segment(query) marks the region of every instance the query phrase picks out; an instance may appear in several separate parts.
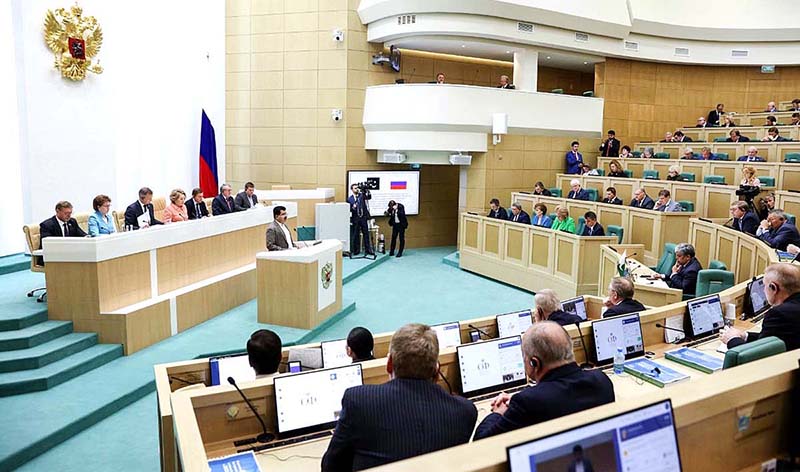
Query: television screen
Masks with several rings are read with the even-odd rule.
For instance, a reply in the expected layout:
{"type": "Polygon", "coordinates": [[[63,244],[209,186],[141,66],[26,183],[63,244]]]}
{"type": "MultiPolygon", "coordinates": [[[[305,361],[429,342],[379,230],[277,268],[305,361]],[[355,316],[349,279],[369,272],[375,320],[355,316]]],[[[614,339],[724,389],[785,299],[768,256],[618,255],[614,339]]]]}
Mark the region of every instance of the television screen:
{"type": "Polygon", "coordinates": [[[393,200],[404,205],[406,215],[419,215],[419,194],[420,188],[419,171],[348,171],[348,197],[350,193],[350,186],[356,183],[365,182],[370,190],[373,199],[368,201],[370,212],[373,217],[382,216],[387,209],[389,200],[393,200]]]}

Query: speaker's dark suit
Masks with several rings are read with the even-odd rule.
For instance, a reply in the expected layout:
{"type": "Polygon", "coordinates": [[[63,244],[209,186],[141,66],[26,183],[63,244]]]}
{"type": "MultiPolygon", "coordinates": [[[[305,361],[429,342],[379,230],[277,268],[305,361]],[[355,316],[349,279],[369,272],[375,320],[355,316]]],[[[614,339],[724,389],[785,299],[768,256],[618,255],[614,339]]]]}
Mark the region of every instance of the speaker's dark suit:
{"type": "Polygon", "coordinates": [[[192,199],[190,199],[184,204],[187,208],[188,215],[190,220],[197,219],[209,216],[209,212],[207,207],[204,201],[196,202],[192,199]]]}
{"type": "Polygon", "coordinates": [[[397,210],[392,209],[387,211],[386,214],[388,217],[388,224],[392,227],[392,231],[390,251],[390,255],[394,254],[398,236],[400,241],[399,248],[397,255],[398,257],[402,256],[405,243],[405,238],[404,233],[408,226],[408,222],[405,211],[404,205],[397,203],[397,210]]]}
{"type": "Polygon", "coordinates": [[[751,235],[755,235],[757,231],[760,222],[758,217],[753,211],[747,211],[741,219],[737,218],[733,218],[732,227],[737,230],[751,235]]]}
{"type": "Polygon", "coordinates": [[[698,275],[698,271],[702,270],[702,266],[696,258],[692,258],[690,262],[685,266],[681,267],[677,273],[673,274],[670,273],[669,277],[666,281],[670,287],[683,290],[683,295],[694,295],[695,293],[698,275]]]}
{"type": "Polygon", "coordinates": [[[721,124],[721,115],[716,109],[709,111],[706,122],[712,126],[720,126],[721,124]]]}
{"type": "Polygon", "coordinates": [[[615,138],[611,138],[603,141],[599,148],[600,153],[601,151],[601,156],[606,157],[618,157],[621,144],[619,140],[615,138]]]}
{"type": "Polygon", "coordinates": [[[602,314],[603,318],[605,318],[624,314],[641,312],[647,309],[639,302],[633,299],[625,299],[617,305],[610,307],[602,314]]]}
{"type": "MultiPolygon", "coordinates": [[[[126,209],[124,218],[126,226],[131,226],[135,229],[139,229],[138,218],[144,214],[141,203],[137,201],[128,206],[126,209]]],[[[154,209],[152,202],[146,205],[146,206],[150,219],[150,226],[164,224],[155,218],[154,209]]]]}
{"type": "Polygon", "coordinates": [[[549,371],[536,386],[529,387],[512,396],[507,410],[504,415],[493,413],[487,416],[476,430],[474,439],[481,439],[557,418],[615,401],[613,385],[608,376],[601,371],[584,371],[574,362],[549,371]]]}
{"type": "Polygon", "coordinates": [[[468,442],[477,418],[477,410],[471,402],[463,398],[450,395],[439,386],[427,380],[409,379],[395,379],[383,384],[353,387],[345,391],[342,401],[342,410],[332,439],[322,460],[322,472],[356,471],[416,456],[468,442]]]}
{"type": "Polygon", "coordinates": [[[249,197],[247,196],[246,192],[241,192],[236,195],[234,202],[237,211],[241,211],[246,210],[251,208],[248,198],[252,203],[252,207],[258,207],[258,197],[254,194],[249,197]]]}
{"type": "MultiPolygon", "coordinates": [[[[765,315],[760,333],[748,333],[746,342],[751,342],[764,337],[774,336],[782,340],[786,345],[786,350],[789,351],[800,348],[800,293],[796,293],[786,299],[783,303],[769,309],[765,315]]],[[[728,347],[730,348],[745,342],[739,338],[734,338],[728,342],[728,347]]]]}
{"type": "Polygon", "coordinates": [[[226,198],[221,194],[220,194],[213,198],[212,205],[212,211],[215,216],[225,214],[232,213],[238,211],[234,201],[234,198],[230,196],[226,198]]]}

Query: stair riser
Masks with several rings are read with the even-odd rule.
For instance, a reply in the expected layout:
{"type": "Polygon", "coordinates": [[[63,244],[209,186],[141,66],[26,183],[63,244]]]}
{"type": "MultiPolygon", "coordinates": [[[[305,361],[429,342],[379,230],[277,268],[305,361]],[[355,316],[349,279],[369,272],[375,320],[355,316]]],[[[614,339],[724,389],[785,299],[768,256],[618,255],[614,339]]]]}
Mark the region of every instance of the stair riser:
{"type": "Polygon", "coordinates": [[[7,320],[0,320],[0,331],[10,331],[23,329],[48,320],[47,312],[46,309],[29,316],[17,319],[7,320]]]}
{"type": "Polygon", "coordinates": [[[52,340],[58,337],[71,333],[73,329],[72,322],[58,326],[53,329],[25,338],[0,341],[0,351],[7,351],[31,348],[52,340]]]}
{"type": "Polygon", "coordinates": [[[0,373],[11,372],[40,368],[49,364],[65,358],[97,344],[97,336],[88,337],[79,341],[36,357],[24,359],[16,359],[5,361],[0,361],[0,373]]]}

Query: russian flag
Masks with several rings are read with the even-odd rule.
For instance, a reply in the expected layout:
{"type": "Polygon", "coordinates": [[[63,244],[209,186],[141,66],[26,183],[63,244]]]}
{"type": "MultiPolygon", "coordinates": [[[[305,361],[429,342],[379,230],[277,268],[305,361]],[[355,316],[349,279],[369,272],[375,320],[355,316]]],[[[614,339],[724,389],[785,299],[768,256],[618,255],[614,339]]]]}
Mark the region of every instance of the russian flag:
{"type": "Polygon", "coordinates": [[[393,190],[406,190],[407,188],[407,182],[405,181],[391,181],[390,184],[390,189],[393,190]]]}
{"type": "Polygon", "coordinates": [[[218,195],[218,179],[216,149],[215,132],[213,127],[204,109],[202,113],[201,136],[199,156],[199,178],[200,186],[205,197],[213,197],[218,195]]]}

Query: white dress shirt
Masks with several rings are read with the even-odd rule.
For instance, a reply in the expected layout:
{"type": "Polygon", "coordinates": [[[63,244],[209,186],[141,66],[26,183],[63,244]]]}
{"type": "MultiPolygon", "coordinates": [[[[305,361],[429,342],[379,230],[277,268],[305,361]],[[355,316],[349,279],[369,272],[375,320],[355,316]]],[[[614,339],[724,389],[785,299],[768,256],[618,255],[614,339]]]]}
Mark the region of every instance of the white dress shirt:
{"type": "Polygon", "coordinates": [[[278,222],[278,226],[282,229],[290,250],[294,248],[294,246],[292,242],[291,234],[287,227],[283,224],[278,222]]]}

